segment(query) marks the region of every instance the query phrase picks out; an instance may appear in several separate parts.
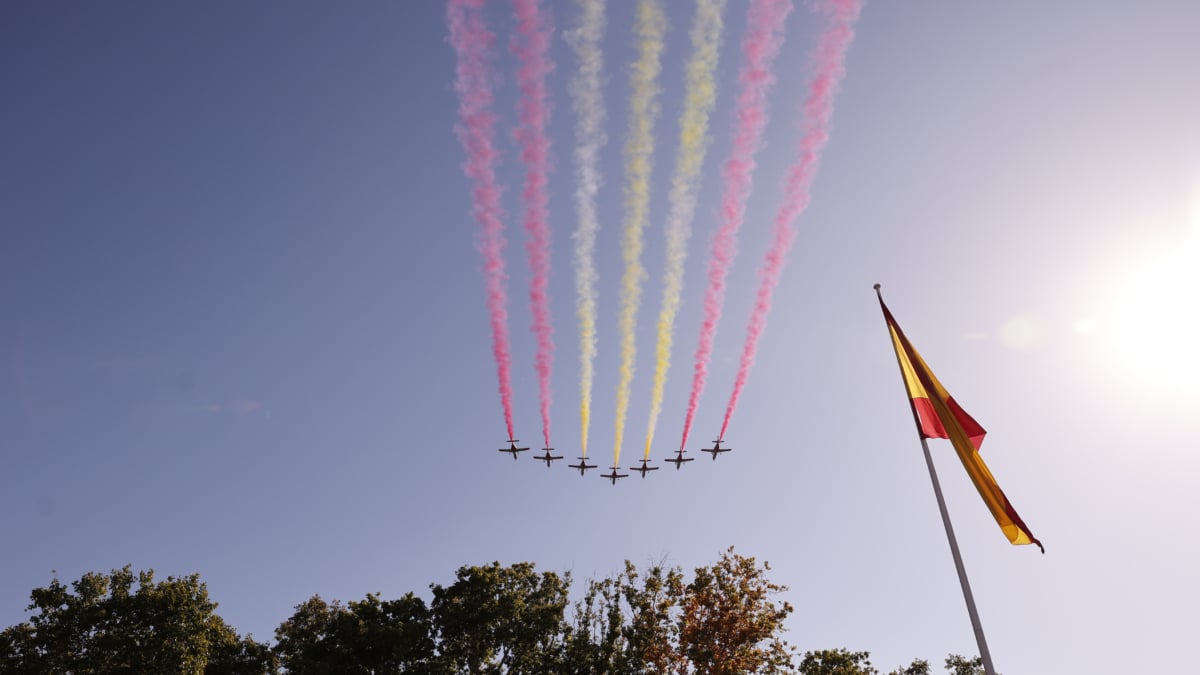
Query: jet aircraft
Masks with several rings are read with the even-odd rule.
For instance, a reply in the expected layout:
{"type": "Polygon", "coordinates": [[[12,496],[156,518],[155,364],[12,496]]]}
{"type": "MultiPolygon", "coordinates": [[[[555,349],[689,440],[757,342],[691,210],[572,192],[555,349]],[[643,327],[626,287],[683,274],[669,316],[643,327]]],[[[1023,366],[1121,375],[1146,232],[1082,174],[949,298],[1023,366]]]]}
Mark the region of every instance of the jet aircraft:
{"type": "Polygon", "coordinates": [[[579,464],[573,465],[568,465],[570,468],[579,470],[581,476],[585,475],[585,471],[593,468],[597,468],[597,465],[587,464],[586,460],[586,456],[579,458],[579,464]]]}
{"type": "Polygon", "coordinates": [[[611,470],[610,474],[602,474],[601,477],[610,480],[614,486],[617,480],[621,478],[627,477],[627,474],[617,474],[618,467],[614,466],[611,470]]]}
{"type": "Polygon", "coordinates": [[[721,440],[719,439],[714,442],[714,447],[700,450],[703,452],[711,453],[714,461],[716,460],[718,453],[722,453],[731,451],[731,448],[721,448],[720,445],[721,440]]]}
{"type": "Polygon", "coordinates": [[[679,449],[675,457],[666,459],[666,462],[675,464],[676,469],[679,470],[682,464],[686,462],[690,462],[694,460],[694,458],[687,458],[683,457],[684,449],[679,449]]]}
{"type": "Polygon", "coordinates": [[[554,448],[543,448],[545,454],[538,456],[534,456],[533,458],[538,461],[544,461],[549,469],[551,462],[563,458],[562,456],[554,456],[550,453],[554,448]]]}
{"type": "Polygon", "coordinates": [[[522,447],[520,448],[516,446],[517,439],[509,439],[510,444],[510,448],[500,448],[498,452],[510,453],[515,461],[518,457],[517,453],[530,450],[528,447],[522,447]]]}
{"type": "Polygon", "coordinates": [[[630,470],[640,472],[642,478],[645,478],[647,472],[651,471],[658,470],[659,467],[654,467],[648,466],[648,459],[643,459],[640,467],[631,467],[630,470]]]}

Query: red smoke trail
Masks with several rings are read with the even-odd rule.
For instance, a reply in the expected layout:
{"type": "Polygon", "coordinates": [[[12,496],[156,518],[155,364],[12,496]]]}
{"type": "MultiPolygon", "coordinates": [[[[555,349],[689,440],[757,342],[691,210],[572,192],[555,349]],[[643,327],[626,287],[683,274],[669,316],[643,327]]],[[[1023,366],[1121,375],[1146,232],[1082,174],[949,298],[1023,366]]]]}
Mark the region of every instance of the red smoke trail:
{"type": "Polygon", "coordinates": [[[500,204],[501,190],[496,181],[495,169],[498,153],[493,144],[493,134],[496,118],[491,109],[493,98],[490,82],[490,63],[495,45],[495,37],[485,26],[481,13],[484,0],[448,0],[447,19],[450,30],[450,41],[457,54],[455,89],[459,97],[459,122],[454,129],[467,155],[463,171],[472,181],[472,211],[480,227],[478,245],[483,256],[493,349],[508,437],[513,438],[512,394],[510,378],[511,360],[507,321],[506,273],[503,255],[505,244],[500,204]]]}
{"type": "Polygon", "coordinates": [[[736,254],[736,235],[743,221],[746,202],[751,191],[755,162],[754,157],[760,146],[768,111],[767,96],[774,79],[772,64],[783,42],[786,19],[792,8],[792,0],[753,0],[748,10],[748,24],[742,42],[743,62],[740,68],[734,117],[735,129],[731,153],[723,169],[724,185],[720,210],[720,226],[713,240],[707,274],[708,282],[703,304],[703,322],[694,361],[693,383],[686,414],[680,449],[685,448],[693,423],[699,399],[704,388],[717,326],[720,320],[728,271],[736,254]]]}
{"type": "Polygon", "coordinates": [[[813,74],[803,108],[802,136],[799,145],[799,157],[790,169],[786,178],[783,199],[774,220],[772,242],[759,272],[760,284],[747,330],[745,345],[719,437],[723,438],[744,386],[755,357],[758,341],[765,327],[773,292],[778,283],[783,266],[796,234],[794,222],[809,204],[811,187],[820,159],[820,154],[829,136],[834,96],[844,72],[845,55],[854,35],[854,24],[861,10],[861,0],[824,0],[818,4],[818,10],[828,15],[829,24],[820,36],[813,56],[813,74]]]}
{"type": "Polygon", "coordinates": [[[537,348],[535,364],[539,382],[540,407],[545,447],[550,447],[550,431],[551,381],[554,347],[548,293],[551,254],[548,222],[547,190],[550,144],[546,131],[550,110],[545,80],[554,67],[548,56],[552,30],[547,13],[542,10],[540,0],[514,0],[518,34],[513,43],[513,50],[519,61],[517,80],[521,95],[518,107],[520,124],[515,136],[521,146],[521,157],[526,166],[525,182],[522,195],[525,206],[524,226],[528,237],[526,247],[532,271],[530,297],[537,348]]]}

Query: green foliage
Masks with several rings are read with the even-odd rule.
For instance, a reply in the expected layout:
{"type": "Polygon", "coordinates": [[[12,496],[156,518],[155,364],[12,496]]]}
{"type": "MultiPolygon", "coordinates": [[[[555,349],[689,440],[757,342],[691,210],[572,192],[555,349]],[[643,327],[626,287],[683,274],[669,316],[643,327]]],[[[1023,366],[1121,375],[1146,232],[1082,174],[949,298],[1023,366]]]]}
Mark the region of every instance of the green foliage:
{"type": "Polygon", "coordinates": [[[696,568],[692,581],[686,584],[682,570],[655,564],[643,572],[627,560],[624,571],[612,578],[590,581],[582,599],[575,604],[571,635],[566,648],[568,673],[597,673],[697,675],[730,675],[736,673],[791,673],[792,650],[782,638],[783,622],[793,609],[788,603],[773,600],[786,589],[767,580],[769,566],[739,555],[731,547],[714,566],[696,568]]]}
{"type": "MultiPolygon", "coordinates": [[[[309,675],[598,675],[879,675],[866,651],[852,652],[843,648],[806,652],[797,666],[793,648],[781,638],[793,606],[777,598],[786,588],[767,579],[770,566],[727,549],[714,565],[696,568],[689,579],[680,568],[657,564],[642,570],[627,561],[620,574],[588,581],[580,599],[570,604],[571,575],[537,571],[532,563],[461,567],[450,585],[432,584],[429,602],[411,593],[390,601],[375,593],[345,604],[313,596],[294,608],[293,614],[276,629],[274,647],[240,636],[221,619],[198,575],[155,581],[153,571],[134,573],[129,566],[107,574],[89,573],[68,586],[55,579],[46,587],[32,590],[29,620],[0,631],[0,673],[129,674],[152,673],[228,675],[300,674],[309,675]]],[[[950,654],[944,662],[950,675],[983,675],[982,659],[950,654]]],[[[929,662],[919,659],[887,675],[932,675],[929,662]]]]}
{"type": "Polygon", "coordinates": [[[134,574],[128,565],[109,574],[87,573],[69,588],[54,578],[48,587],[33,589],[27,611],[35,612],[28,621],[5,629],[0,635],[0,664],[2,672],[17,673],[271,673],[276,672],[275,660],[266,646],[238,636],[215,612],[217,605],[209,599],[206,586],[194,575],[155,582],[152,569],[134,574]]]}
{"type": "Polygon", "coordinates": [[[878,671],[873,667],[869,659],[869,652],[851,652],[843,648],[830,650],[810,651],[805,653],[799,668],[799,674],[804,675],[877,675],[878,671]]]}
{"type": "Polygon", "coordinates": [[[567,646],[567,673],[685,673],[686,664],[677,647],[682,615],[680,604],[685,592],[682,572],[676,568],[668,570],[661,565],[653,566],[642,575],[632,563],[626,561],[624,570],[615,577],[601,580],[589,580],[583,599],[574,605],[573,626],[567,646]]]}
{"type": "MultiPolygon", "coordinates": [[[[869,659],[869,652],[851,652],[843,648],[806,652],[798,670],[801,675],[878,675],[879,671],[873,667],[869,659]]],[[[985,675],[981,657],[970,659],[952,653],[945,659],[945,670],[952,675],[985,675]]],[[[887,675],[932,675],[931,667],[928,661],[921,659],[915,659],[910,665],[892,670],[887,675]]]]}
{"type": "Polygon", "coordinates": [[[409,593],[397,600],[382,602],[377,594],[370,594],[363,600],[344,606],[340,602],[327,603],[317,595],[297,606],[295,613],[276,630],[276,654],[288,673],[326,674],[345,673],[433,672],[434,648],[430,612],[421,599],[409,593]]]}
{"type": "Polygon", "coordinates": [[[432,613],[439,650],[438,660],[446,672],[491,675],[506,673],[552,674],[561,672],[566,630],[564,617],[570,580],[569,575],[561,577],[553,572],[537,574],[532,563],[519,563],[506,568],[495,562],[488,566],[459,568],[455,583],[447,587],[433,585],[432,613]]]}
{"type": "Polygon", "coordinates": [[[945,669],[952,675],[985,675],[985,671],[981,657],[976,657],[969,659],[957,654],[949,654],[945,661],[945,669]]]}
{"type": "Polygon", "coordinates": [[[569,673],[580,675],[587,675],[591,673],[622,672],[618,667],[626,650],[623,632],[624,614],[621,604],[620,583],[614,579],[589,580],[582,599],[574,604],[573,622],[565,647],[569,673]]]}
{"type": "Polygon", "coordinates": [[[931,675],[931,669],[928,661],[921,659],[915,659],[909,666],[890,671],[889,675],[931,675]]]}

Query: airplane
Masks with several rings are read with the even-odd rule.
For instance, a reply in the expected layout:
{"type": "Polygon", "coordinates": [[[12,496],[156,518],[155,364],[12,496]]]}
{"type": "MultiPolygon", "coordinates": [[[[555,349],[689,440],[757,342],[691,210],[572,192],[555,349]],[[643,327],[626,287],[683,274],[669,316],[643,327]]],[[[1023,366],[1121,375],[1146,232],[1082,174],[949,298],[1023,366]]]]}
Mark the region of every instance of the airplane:
{"type": "Polygon", "coordinates": [[[544,454],[540,456],[534,456],[533,458],[538,461],[544,461],[549,469],[551,462],[563,458],[562,456],[555,456],[551,455],[552,448],[543,448],[544,454]]]}
{"type": "Polygon", "coordinates": [[[601,477],[610,480],[615,487],[617,479],[627,477],[627,474],[617,474],[618,467],[614,466],[611,470],[610,474],[602,474],[601,477]]]}
{"type": "Polygon", "coordinates": [[[641,473],[642,478],[645,478],[647,472],[651,471],[658,470],[659,467],[654,467],[648,466],[648,461],[650,461],[646,459],[641,460],[642,464],[640,467],[631,467],[631,471],[637,471],[641,473]]]}
{"type": "Polygon", "coordinates": [[[722,453],[731,451],[731,448],[720,448],[720,444],[721,440],[719,439],[714,442],[714,447],[700,450],[703,452],[707,452],[712,454],[712,458],[715,462],[718,453],[722,453]]]}
{"type": "Polygon", "coordinates": [[[510,453],[515,461],[518,457],[518,453],[524,451],[528,451],[529,447],[519,448],[514,444],[518,441],[515,439],[509,439],[511,447],[507,449],[503,448],[499,448],[499,452],[510,453]]]}
{"type": "Polygon", "coordinates": [[[587,464],[586,460],[586,456],[579,458],[579,464],[575,465],[568,465],[570,468],[579,470],[581,476],[583,476],[588,469],[597,468],[597,465],[587,464]]]}
{"type": "Polygon", "coordinates": [[[676,469],[679,470],[682,463],[694,461],[694,458],[687,458],[683,457],[684,449],[677,450],[677,455],[673,458],[666,459],[665,461],[671,463],[675,464],[676,469]]]}

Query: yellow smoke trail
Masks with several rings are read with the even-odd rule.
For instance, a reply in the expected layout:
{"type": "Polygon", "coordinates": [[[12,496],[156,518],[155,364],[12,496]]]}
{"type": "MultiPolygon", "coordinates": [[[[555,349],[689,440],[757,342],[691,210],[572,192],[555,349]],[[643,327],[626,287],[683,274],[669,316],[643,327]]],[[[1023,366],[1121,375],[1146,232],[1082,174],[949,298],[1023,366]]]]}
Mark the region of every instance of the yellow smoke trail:
{"type": "Polygon", "coordinates": [[[725,0],[698,0],[691,36],[693,52],[686,70],[686,99],[680,122],[680,147],[669,200],[669,214],[666,223],[666,255],[662,301],[657,327],[656,361],[644,458],[649,460],[652,443],[662,406],[665,383],[670,362],[675,320],[680,305],[688,241],[691,235],[691,223],[694,217],[699,180],[709,141],[709,122],[716,95],[715,70],[718,64],[725,0]]]}
{"type": "Polygon", "coordinates": [[[639,0],[635,30],[638,40],[638,58],[632,68],[629,134],[624,149],[627,184],[625,190],[625,214],[622,238],[622,255],[625,267],[621,282],[619,326],[620,366],[617,393],[613,467],[618,466],[627,414],[636,353],[635,336],[636,315],[640,300],[642,281],[646,275],[640,259],[643,247],[643,233],[647,222],[654,146],[653,127],[659,111],[658,95],[666,18],[659,0],[639,0]]]}
{"type": "Polygon", "coordinates": [[[574,236],[575,251],[577,307],[576,313],[579,324],[581,361],[580,370],[580,408],[582,457],[587,457],[596,348],[596,287],[595,248],[599,223],[596,211],[596,198],[601,182],[597,156],[605,141],[604,126],[605,110],[602,90],[604,63],[601,41],[605,30],[605,0],[577,0],[580,17],[578,26],[566,36],[579,61],[579,68],[570,85],[572,104],[577,120],[575,157],[577,180],[575,199],[579,223],[574,236]]]}

